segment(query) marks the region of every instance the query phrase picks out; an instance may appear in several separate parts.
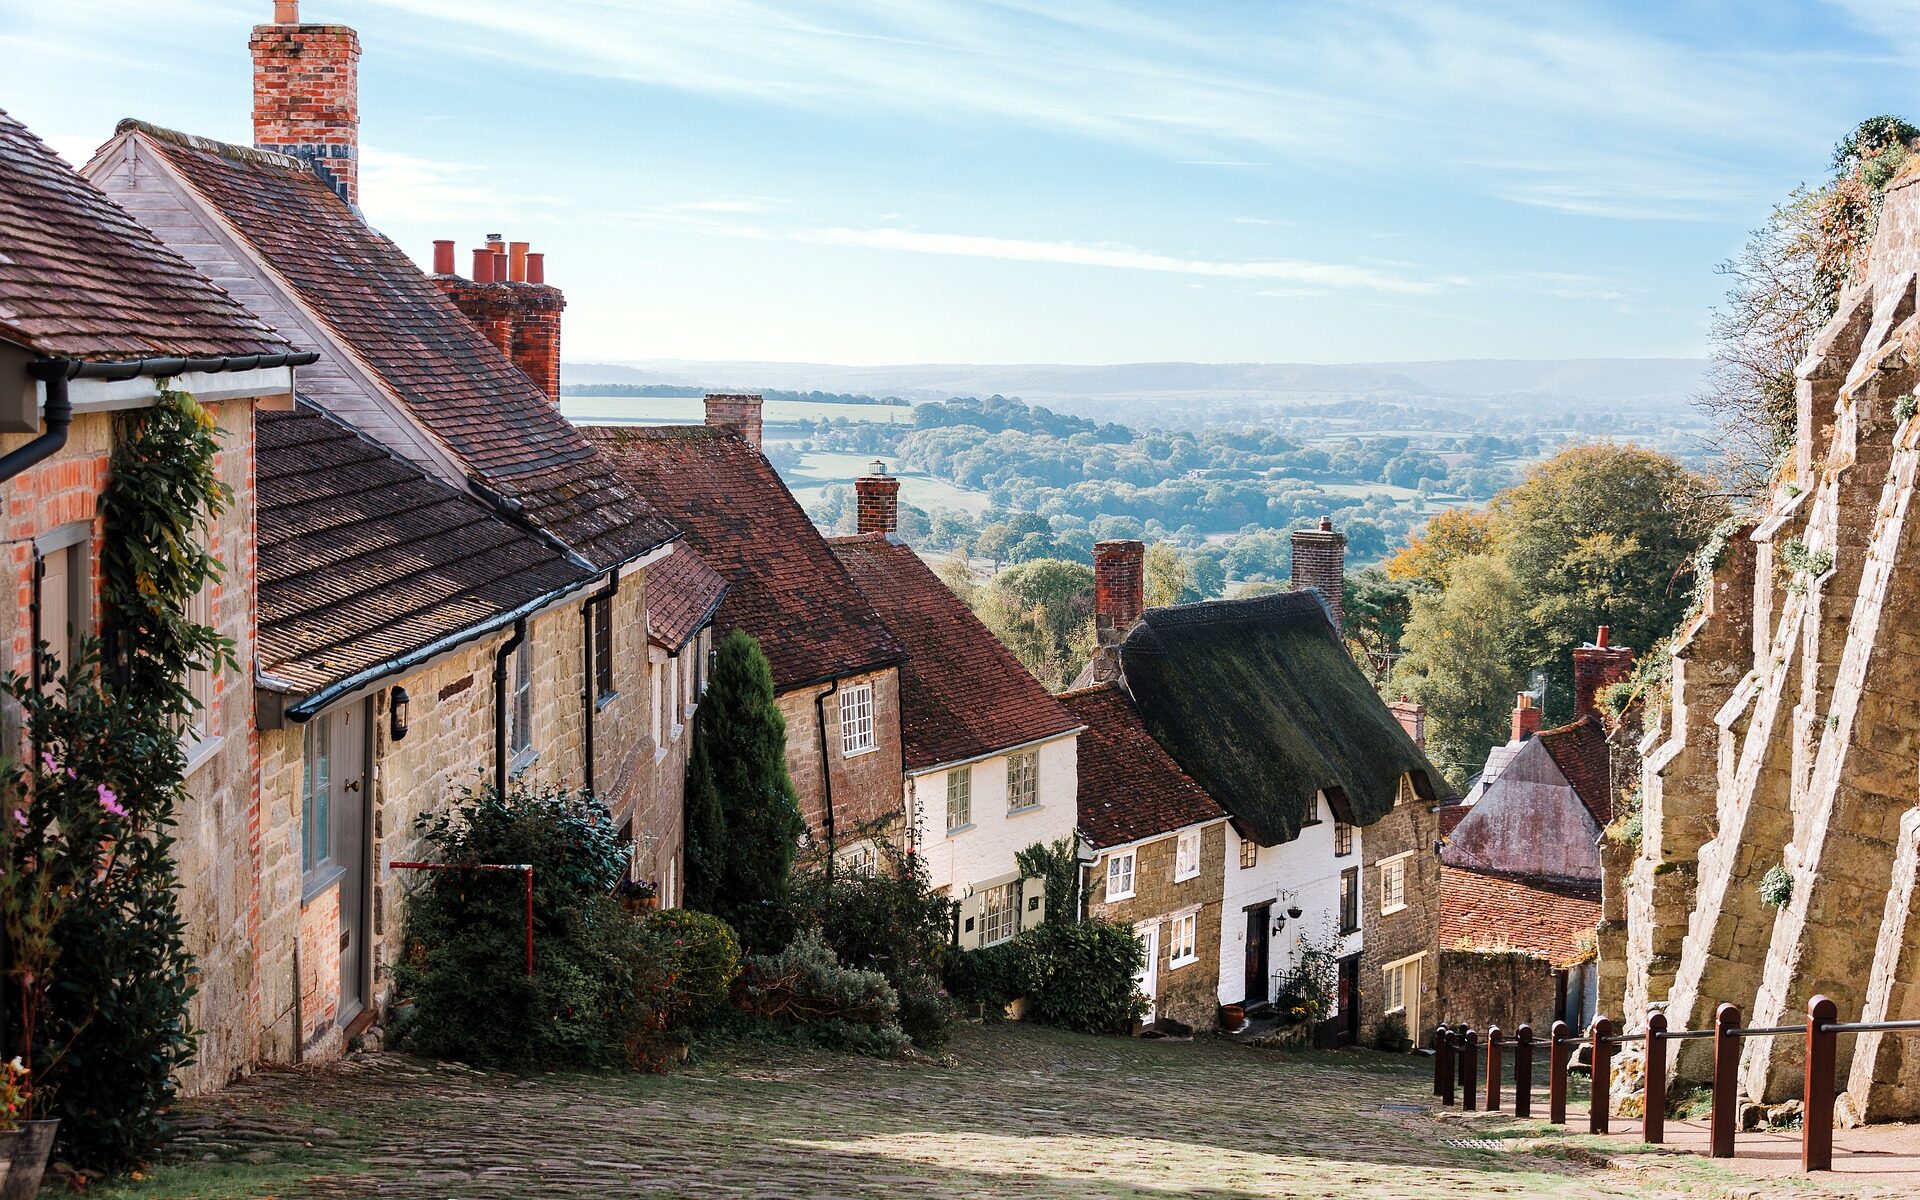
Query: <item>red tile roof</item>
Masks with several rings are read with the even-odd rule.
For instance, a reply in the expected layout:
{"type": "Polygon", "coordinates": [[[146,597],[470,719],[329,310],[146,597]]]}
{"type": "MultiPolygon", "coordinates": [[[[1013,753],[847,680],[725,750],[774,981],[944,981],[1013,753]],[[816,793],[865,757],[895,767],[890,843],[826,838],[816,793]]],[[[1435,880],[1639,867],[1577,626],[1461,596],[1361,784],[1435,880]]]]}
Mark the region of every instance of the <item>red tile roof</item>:
{"type": "Polygon", "coordinates": [[[1591,956],[1594,935],[1601,918],[1601,892],[1599,883],[1532,880],[1490,874],[1457,867],[1441,867],[1441,907],[1439,940],[1441,951],[1460,949],[1518,951],[1547,959],[1554,967],[1563,967],[1591,956]]]}
{"type": "Polygon", "coordinates": [[[900,663],[907,655],[761,452],[729,429],[702,426],[588,427],[585,432],[633,488],[673,514],[689,541],[730,586],[714,625],[720,633],[739,627],[758,639],[771,664],[776,688],[783,691],[818,682],[860,674],[900,663]]]}
{"type": "Polygon", "coordinates": [[[727,583],[699,554],[693,547],[682,542],[675,545],[666,557],[651,564],[646,571],[646,594],[650,640],[670,651],[677,652],[713,618],[728,589],[727,583]]]}
{"type": "Polygon", "coordinates": [[[553,591],[598,578],[570,561],[554,545],[509,520],[472,495],[456,490],[304,403],[294,411],[257,413],[257,476],[259,540],[259,655],[264,673],[287,681],[304,696],[498,616],[553,591]]]}
{"type": "Polygon", "coordinates": [[[901,672],[905,767],[910,771],[976,758],[1072,731],[1080,724],[908,546],[877,534],[830,539],[834,553],[910,655],[901,672]]]}
{"type": "Polygon", "coordinates": [[[533,382],[506,358],[394,243],[368,226],[330,187],[297,159],[193,137],[129,121],[119,129],[143,139],[259,256],[408,409],[414,419],[490,488],[519,503],[525,516],[600,568],[628,560],[674,537],[672,526],[630,491],[533,382]]]}
{"type": "Polygon", "coordinates": [[[1063,693],[1059,698],[1069,713],[1086,726],[1078,739],[1078,822],[1081,830],[1097,849],[1121,845],[1227,816],[1203,788],[1179,767],[1147,730],[1129,697],[1116,685],[1110,683],[1063,693]]]}
{"type": "Polygon", "coordinates": [[[0,335],[47,356],[99,360],[287,353],[291,346],[75,172],[19,122],[0,111],[0,335]]]}
{"type": "Polygon", "coordinates": [[[1588,716],[1567,725],[1540,731],[1535,735],[1599,825],[1604,828],[1613,817],[1613,793],[1610,770],[1610,747],[1605,729],[1598,717],[1588,716]]]}

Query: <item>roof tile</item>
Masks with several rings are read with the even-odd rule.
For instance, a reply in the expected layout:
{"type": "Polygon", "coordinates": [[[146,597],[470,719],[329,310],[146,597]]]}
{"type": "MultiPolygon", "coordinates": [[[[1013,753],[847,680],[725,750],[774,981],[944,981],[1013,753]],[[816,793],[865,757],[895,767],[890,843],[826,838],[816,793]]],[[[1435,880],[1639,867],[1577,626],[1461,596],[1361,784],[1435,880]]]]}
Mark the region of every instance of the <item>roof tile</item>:
{"type": "Polygon", "coordinates": [[[727,583],[691,546],[682,542],[676,544],[666,557],[652,564],[647,570],[646,589],[650,640],[675,653],[713,618],[728,589],[727,583]]]}
{"type": "Polygon", "coordinates": [[[1591,939],[1601,919],[1601,891],[1599,883],[1517,878],[1443,865],[1441,872],[1440,946],[1443,951],[1457,949],[1518,951],[1547,959],[1555,968],[1565,967],[1590,955],[1591,939]]]}
{"type": "Polygon", "coordinates": [[[1100,849],[1162,835],[1195,824],[1221,819],[1227,815],[1208,793],[1171,758],[1147,730],[1131,700],[1116,684],[1103,684],[1062,694],[1059,698],[1065,709],[1086,727],[1078,739],[1078,817],[1080,830],[1100,849]]]}

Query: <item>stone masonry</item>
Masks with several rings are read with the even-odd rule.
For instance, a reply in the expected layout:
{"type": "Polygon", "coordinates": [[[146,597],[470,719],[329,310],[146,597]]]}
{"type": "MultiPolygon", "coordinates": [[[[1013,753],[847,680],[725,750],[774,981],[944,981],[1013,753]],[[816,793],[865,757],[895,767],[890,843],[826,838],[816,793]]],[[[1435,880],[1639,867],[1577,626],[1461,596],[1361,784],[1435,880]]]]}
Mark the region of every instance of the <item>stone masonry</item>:
{"type": "Polygon", "coordinates": [[[1106,856],[1095,863],[1088,898],[1088,914],[1137,927],[1151,921],[1159,926],[1155,1014],[1207,1030],[1217,1025],[1224,861],[1226,854],[1226,824],[1221,820],[1202,827],[1200,873],[1185,880],[1174,880],[1178,831],[1131,847],[1136,852],[1134,896],[1111,902],[1106,898],[1106,856]],[[1170,920],[1188,913],[1196,914],[1198,959],[1180,966],[1170,966],[1170,920]]]}

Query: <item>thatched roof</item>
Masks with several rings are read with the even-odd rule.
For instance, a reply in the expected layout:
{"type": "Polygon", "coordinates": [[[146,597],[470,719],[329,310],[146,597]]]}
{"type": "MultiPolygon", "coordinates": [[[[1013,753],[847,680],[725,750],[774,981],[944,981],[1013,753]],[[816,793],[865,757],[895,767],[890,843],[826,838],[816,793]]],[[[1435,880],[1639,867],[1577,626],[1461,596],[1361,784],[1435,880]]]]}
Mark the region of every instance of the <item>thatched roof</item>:
{"type": "Polygon", "coordinates": [[[1292,840],[1311,815],[1322,790],[1359,825],[1371,825],[1392,811],[1403,776],[1411,775],[1416,792],[1431,803],[1441,778],[1399,724],[1336,637],[1327,608],[1316,592],[1304,591],[1148,610],[1121,646],[1121,674],[1147,728],[1182,768],[1198,781],[1253,839],[1268,846],[1292,840]]]}

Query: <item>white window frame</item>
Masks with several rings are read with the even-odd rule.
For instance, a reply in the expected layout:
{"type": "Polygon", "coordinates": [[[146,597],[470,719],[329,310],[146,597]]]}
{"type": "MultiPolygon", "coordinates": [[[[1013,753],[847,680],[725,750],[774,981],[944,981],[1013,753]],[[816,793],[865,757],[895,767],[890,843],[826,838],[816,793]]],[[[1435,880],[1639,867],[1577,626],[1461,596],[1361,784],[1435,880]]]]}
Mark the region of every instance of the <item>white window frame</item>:
{"type": "Polygon", "coordinates": [[[875,875],[878,870],[878,856],[876,847],[870,842],[845,851],[842,859],[846,875],[875,875]]]}
{"type": "MultiPolygon", "coordinates": [[[[196,757],[196,753],[216,740],[216,696],[214,673],[211,669],[189,668],[186,679],[187,688],[195,703],[193,712],[187,717],[183,740],[191,760],[196,757]]],[[[185,601],[183,616],[188,622],[217,630],[213,592],[215,585],[210,579],[203,587],[185,601]]]]}
{"type": "Polygon", "coordinates": [[[1198,961],[1197,912],[1190,912],[1172,917],[1169,924],[1168,943],[1168,969],[1172,970],[1198,961]]]}
{"type": "Polygon", "coordinates": [[[1405,894],[1406,884],[1406,868],[1414,853],[1409,851],[1381,860],[1378,865],[1380,882],[1380,911],[1383,916],[1402,911],[1408,907],[1405,894]]]}
{"type": "Polygon", "coordinates": [[[1133,849],[1112,853],[1107,858],[1106,889],[1105,899],[1109,902],[1131,898],[1135,895],[1137,868],[1137,851],[1133,849]],[[1124,890],[1115,890],[1116,879],[1124,879],[1124,890]],[[1119,869],[1124,863],[1124,871],[1119,869]]]}
{"type": "Polygon", "coordinates": [[[1007,812],[1012,813],[1025,812],[1039,807],[1039,765],[1037,749],[1010,754],[1007,758],[1007,812]]]}
{"type": "Polygon", "coordinates": [[[532,634],[530,630],[513,652],[512,681],[508,694],[508,744],[512,770],[517,772],[533,761],[536,756],[533,745],[533,697],[532,634]]]}
{"type": "Polygon", "coordinates": [[[863,683],[842,688],[839,695],[841,753],[844,759],[878,750],[874,715],[874,691],[872,683],[863,683]]]}
{"type": "Polygon", "coordinates": [[[1259,845],[1251,839],[1242,839],[1239,848],[1239,865],[1241,869],[1251,869],[1258,865],[1259,845]]]}
{"type": "Polygon", "coordinates": [[[998,886],[984,889],[980,892],[979,934],[981,947],[992,946],[1009,940],[1019,932],[1021,902],[1019,880],[1014,880],[998,886]]]}
{"type": "Polygon", "coordinates": [[[949,771],[945,779],[946,809],[946,827],[949,834],[968,828],[972,825],[971,810],[971,790],[972,770],[970,766],[961,766],[949,771]]]}
{"type": "Polygon", "coordinates": [[[1421,966],[1427,954],[1423,952],[1382,965],[1382,983],[1383,1015],[1403,1014],[1408,1018],[1406,1023],[1411,1030],[1419,1027],[1421,978],[1424,973],[1421,966]],[[1408,975],[1410,968],[1414,977],[1409,981],[1408,975]]]}
{"type": "Polygon", "coordinates": [[[1196,877],[1200,874],[1201,866],[1202,829],[1183,830],[1176,836],[1174,881],[1179,882],[1196,877]]]}

